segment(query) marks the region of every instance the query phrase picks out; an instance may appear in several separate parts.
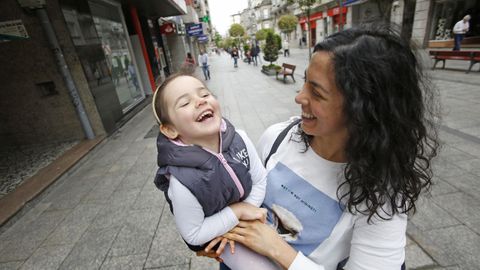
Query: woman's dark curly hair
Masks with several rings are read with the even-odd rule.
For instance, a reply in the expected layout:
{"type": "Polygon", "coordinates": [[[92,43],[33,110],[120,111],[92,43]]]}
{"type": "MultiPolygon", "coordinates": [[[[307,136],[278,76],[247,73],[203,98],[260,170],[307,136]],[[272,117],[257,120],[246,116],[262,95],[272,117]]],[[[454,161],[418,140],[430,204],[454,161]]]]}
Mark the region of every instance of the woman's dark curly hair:
{"type": "MultiPolygon", "coordinates": [[[[384,219],[390,219],[394,214],[415,212],[415,203],[422,190],[430,188],[432,175],[431,159],[436,156],[438,147],[437,132],[434,121],[438,118],[439,106],[436,100],[436,89],[423,72],[420,64],[409,43],[401,39],[388,25],[371,25],[346,30],[333,34],[315,46],[314,52],[325,52],[330,53],[337,87],[344,97],[344,113],[349,136],[346,146],[347,163],[344,170],[345,181],[338,188],[337,195],[351,213],[357,212],[367,215],[369,221],[374,216],[384,219]]],[[[304,136],[307,146],[310,139],[304,136]]]]}

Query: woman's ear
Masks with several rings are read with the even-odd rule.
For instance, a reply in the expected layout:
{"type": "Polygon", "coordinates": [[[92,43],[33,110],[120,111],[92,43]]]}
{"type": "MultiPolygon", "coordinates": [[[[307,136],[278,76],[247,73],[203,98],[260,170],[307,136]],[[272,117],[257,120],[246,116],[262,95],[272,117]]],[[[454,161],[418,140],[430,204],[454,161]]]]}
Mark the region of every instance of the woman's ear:
{"type": "Polygon", "coordinates": [[[168,138],[174,140],[172,139],[176,139],[178,137],[178,133],[175,128],[167,124],[160,124],[160,132],[168,138]]]}

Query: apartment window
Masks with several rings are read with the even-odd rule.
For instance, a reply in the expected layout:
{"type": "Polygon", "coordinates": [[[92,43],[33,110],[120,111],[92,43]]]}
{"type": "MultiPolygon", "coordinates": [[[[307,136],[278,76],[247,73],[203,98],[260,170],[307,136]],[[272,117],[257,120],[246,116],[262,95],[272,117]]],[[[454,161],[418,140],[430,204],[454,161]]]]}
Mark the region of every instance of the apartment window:
{"type": "Polygon", "coordinates": [[[269,10],[268,9],[264,9],[263,11],[263,15],[264,19],[267,19],[269,16],[269,10]]]}

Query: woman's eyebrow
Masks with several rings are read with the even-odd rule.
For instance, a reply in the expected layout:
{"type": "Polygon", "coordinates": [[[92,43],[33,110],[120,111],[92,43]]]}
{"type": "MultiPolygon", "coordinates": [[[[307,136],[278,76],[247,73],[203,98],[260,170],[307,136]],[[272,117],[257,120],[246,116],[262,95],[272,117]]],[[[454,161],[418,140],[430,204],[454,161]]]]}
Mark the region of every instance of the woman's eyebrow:
{"type": "Polygon", "coordinates": [[[311,80],[307,80],[307,82],[313,86],[315,88],[317,88],[328,94],[330,94],[330,91],[324,87],[319,83],[311,80]]]}

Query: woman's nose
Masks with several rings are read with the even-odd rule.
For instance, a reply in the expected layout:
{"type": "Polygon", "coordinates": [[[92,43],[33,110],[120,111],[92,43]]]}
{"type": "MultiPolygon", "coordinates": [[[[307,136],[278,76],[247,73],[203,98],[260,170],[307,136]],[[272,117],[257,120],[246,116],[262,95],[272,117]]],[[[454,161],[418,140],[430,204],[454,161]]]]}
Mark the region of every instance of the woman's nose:
{"type": "Polygon", "coordinates": [[[295,102],[298,104],[305,104],[307,102],[303,87],[299,90],[299,91],[297,95],[295,97],[295,102]]]}

